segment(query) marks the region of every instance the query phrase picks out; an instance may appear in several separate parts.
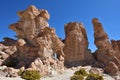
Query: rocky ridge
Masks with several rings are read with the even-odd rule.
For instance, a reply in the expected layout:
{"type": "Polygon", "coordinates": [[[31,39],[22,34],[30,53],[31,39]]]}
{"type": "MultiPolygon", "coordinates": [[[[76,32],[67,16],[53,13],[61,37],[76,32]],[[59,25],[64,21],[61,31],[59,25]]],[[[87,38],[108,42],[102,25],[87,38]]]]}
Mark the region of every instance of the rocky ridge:
{"type": "Polygon", "coordinates": [[[114,41],[116,40],[109,41],[108,35],[107,34],[104,30],[102,25],[96,17],[92,21],[94,29],[94,36],[95,40],[94,42],[97,48],[97,50],[92,54],[91,50],[89,49],[88,48],[89,43],[87,38],[87,34],[83,24],[81,23],[75,22],[71,22],[65,25],[65,40],[63,41],[59,39],[55,32],[55,29],[51,28],[50,27],[48,21],[50,17],[49,13],[45,10],[40,10],[35,7],[36,6],[29,6],[26,10],[20,11],[18,12],[18,16],[21,17],[19,21],[15,23],[10,25],[9,28],[16,32],[17,41],[13,39],[5,37],[3,42],[0,42],[0,65],[3,66],[8,66],[0,70],[7,73],[3,75],[5,75],[14,77],[17,76],[17,73],[20,69],[25,70],[38,70],[42,76],[47,75],[54,74],[51,72],[63,72],[66,66],[67,67],[74,67],[82,65],[82,66],[87,65],[89,65],[103,68],[105,72],[106,72],[111,75],[115,76],[119,74],[120,68],[120,41],[114,41]]]}

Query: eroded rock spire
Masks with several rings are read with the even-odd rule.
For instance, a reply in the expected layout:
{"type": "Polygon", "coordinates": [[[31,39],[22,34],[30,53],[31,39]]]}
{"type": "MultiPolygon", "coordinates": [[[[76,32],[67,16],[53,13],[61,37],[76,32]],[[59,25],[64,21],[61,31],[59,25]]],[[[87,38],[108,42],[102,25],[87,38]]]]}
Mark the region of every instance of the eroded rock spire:
{"type": "Polygon", "coordinates": [[[92,21],[94,29],[94,35],[95,41],[94,42],[97,48],[99,48],[95,51],[95,55],[97,56],[95,56],[98,62],[101,62],[102,66],[100,67],[103,67],[107,73],[111,74],[112,75],[117,75],[118,71],[119,73],[120,65],[120,58],[119,60],[120,53],[119,55],[118,51],[114,50],[111,43],[110,42],[107,34],[104,30],[102,25],[97,18],[94,18],[92,21]]]}
{"type": "Polygon", "coordinates": [[[71,22],[65,25],[65,33],[66,37],[65,38],[65,45],[64,49],[65,57],[65,65],[69,67],[82,65],[87,64],[93,63],[94,62],[94,58],[92,56],[91,52],[88,48],[88,41],[86,31],[82,23],[72,22],[71,22]]]}

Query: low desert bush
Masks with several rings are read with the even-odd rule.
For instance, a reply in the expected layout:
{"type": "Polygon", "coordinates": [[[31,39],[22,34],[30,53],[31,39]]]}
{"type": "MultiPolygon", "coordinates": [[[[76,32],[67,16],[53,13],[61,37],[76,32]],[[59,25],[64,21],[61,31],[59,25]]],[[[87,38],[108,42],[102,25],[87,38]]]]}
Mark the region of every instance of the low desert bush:
{"type": "Polygon", "coordinates": [[[89,74],[88,75],[86,79],[87,80],[104,80],[103,77],[98,75],[98,74],[91,73],[89,74]]]}
{"type": "Polygon", "coordinates": [[[20,69],[18,72],[18,74],[20,77],[23,73],[23,70],[20,69]]]}
{"type": "Polygon", "coordinates": [[[84,80],[84,76],[80,75],[74,75],[69,79],[72,80],[84,80]]]}
{"type": "Polygon", "coordinates": [[[71,80],[84,80],[84,76],[87,76],[87,72],[82,68],[79,69],[81,70],[75,71],[74,75],[69,79],[71,80]]]}
{"type": "Polygon", "coordinates": [[[39,72],[35,70],[28,70],[24,72],[21,76],[23,79],[28,80],[40,80],[41,77],[39,72]]]}
{"type": "Polygon", "coordinates": [[[90,73],[88,74],[82,67],[80,70],[76,71],[72,77],[71,76],[70,80],[103,80],[105,79],[101,76],[99,76],[99,74],[90,73]]]}
{"type": "Polygon", "coordinates": [[[87,76],[89,74],[84,70],[86,69],[80,68],[81,69],[77,71],[73,74],[78,75],[87,76]]]}

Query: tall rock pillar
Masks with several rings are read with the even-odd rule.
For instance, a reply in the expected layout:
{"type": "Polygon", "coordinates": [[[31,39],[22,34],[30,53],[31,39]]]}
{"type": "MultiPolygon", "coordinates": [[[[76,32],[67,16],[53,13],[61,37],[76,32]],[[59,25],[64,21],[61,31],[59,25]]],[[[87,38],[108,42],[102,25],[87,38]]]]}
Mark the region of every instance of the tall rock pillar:
{"type": "Polygon", "coordinates": [[[83,64],[88,62],[89,63],[93,61],[93,56],[92,58],[91,52],[88,48],[88,41],[86,31],[82,23],[72,22],[65,25],[65,36],[66,34],[65,41],[65,45],[64,49],[65,57],[65,65],[69,67],[76,66],[83,64]]]}
{"type": "Polygon", "coordinates": [[[116,50],[114,50],[110,42],[107,34],[104,30],[102,25],[97,18],[94,18],[92,21],[94,29],[94,35],[95,41],[94,42],[97,48],[99,48],[95,51],[95,55],[97,56],[95,56],[98,62],[102,64],[104,66],[100,66],[104,68],[106,72],[112,75],[116,75],[120,68],[120,60],[119,60],[117,55],[116,57],[117,52],[116,54],[116,50]]]}

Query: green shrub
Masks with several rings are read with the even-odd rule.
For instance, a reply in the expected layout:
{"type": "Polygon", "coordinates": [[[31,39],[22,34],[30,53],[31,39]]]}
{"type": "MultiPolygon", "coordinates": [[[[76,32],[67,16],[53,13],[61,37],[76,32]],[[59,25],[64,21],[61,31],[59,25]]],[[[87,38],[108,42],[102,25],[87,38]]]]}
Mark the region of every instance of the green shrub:
{"type": "Polygon", "coordinates": [[[82,67],[80,70],[76,71],[72,77],[71,76],[70,80],[84,80],[85,77],[85,80],[103,80],[105,79],[101,76],[99,76],[99,74],[90,73],[88,74],[82,67]]]}
{"type": "Polygon", "coordinates": [[[99,80],[104,80],[103,76],[99,76],[99,80]]]}
{"type": "Polygon", "coordinates": [[[74,75],[69,79],[72,80],[84,80],[84,77],[81,75],[74,75]]]}
{"type": "Polygon", "coordinates": [[[40,80],[41,77],[39,72],[35,70],[27,70],[29,71],[25,71],[21,76],[23,79],[28,80],[40,80]]]}
{"type": "Polygon", "coordinates": [[[104,80],[103,77],[98,75],[98,74],[91,73],[87,76],[86,80],[104,80]]]}
{"type": "Polygon", "coordinates": [[[18,73],[19,77],[20,76],[23,74],[23,70],[20,69],[18,73]]]}
{"type": "Polygon", "coordinates": [[[86,69],[80,68],[81,69],[77,71],[73,74],[77,75],[81,75],[86,76],[89,74],[84,70],[86,69]]]}

